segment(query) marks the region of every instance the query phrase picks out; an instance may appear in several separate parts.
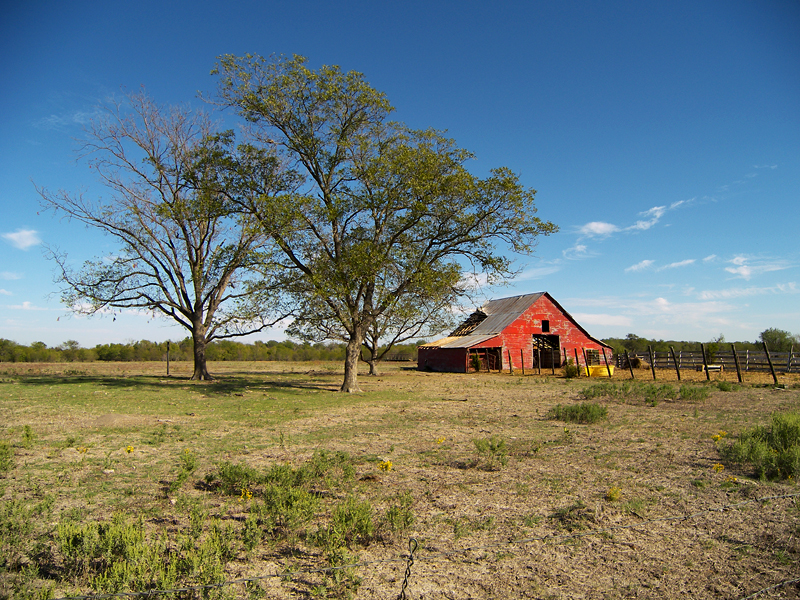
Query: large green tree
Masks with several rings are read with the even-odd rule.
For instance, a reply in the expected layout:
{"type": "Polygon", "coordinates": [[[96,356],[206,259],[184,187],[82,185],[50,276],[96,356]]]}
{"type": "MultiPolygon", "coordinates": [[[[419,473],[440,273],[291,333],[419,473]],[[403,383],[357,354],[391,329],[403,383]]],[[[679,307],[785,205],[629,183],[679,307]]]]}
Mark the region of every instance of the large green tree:
{"type": "MultiPolygon", "coordinates": [[[[82,150],[92,169],[109,192],[106,198],[91,200],[80,194],[39,189],[44,205],[60,216],[75,220],[111,236],[119,248],[111,254],[87,261],[77,271],[64,253],[51,249],[51,256],[58,264],[57,279],[62,285],[62,299],[73,312],[90,315],[137,308],[172,319],[190,331],[194,348],[194,379],[210,379],[205,356],[206,345],[214,339],[246,335],[261,330],[283,317],[273,300],[266,253],[271,241],[252,216],[234,209],[218,184],[206,147],[223,139],[231,146],[230,134],[219,136],[207,114],[184,107],[160,107],[142,92],[103,106],[103,116],[89,124],[82,150]]],[[[279,163],[262,153],[259,162],[261,190],[272,183],[279,187],[279,163]]]]}
{"type": "Polygon", "coordinates": [[[441,272],[468,270],[497,282],[515,274],[508,253],[531,253],[538,237],[557,230],[553,224],[535,217],[534,190],[526,189],[508,168],[494,169],[486,179],[474,176],[463,166],[473,156],[439,131],[419,131],[388,121],[392,108],[384,94],[372,88],[359,73],[326,66],[309,70],[303,57],[225,56],[221,57],[214,72],[219,76],[217,102],[234,108],[251,123],[254,140],[266,148],[275,148],[284,159],[284,166],[299,176],[291,195],[242,195],[243,207],[257,218],[283,254],[283,266],[300,274],[291,290],[299,304],[311,306],[322,302],[346,336],[347,348],[342,392],[358,392],[357,366],[365,336],[375,321],[390,313],[404,296],[423,294],[441,281],[441,272]]]}
{"type": "Polygon", "coordinates": [[[789,352],[793,345],[800,345],[800,336],[793,335],[788,331],[783,330],[776,328],[769,328],[760,333],[759,338],[761,342],[765,342],[770,350],[778,352],[789,352]]]}

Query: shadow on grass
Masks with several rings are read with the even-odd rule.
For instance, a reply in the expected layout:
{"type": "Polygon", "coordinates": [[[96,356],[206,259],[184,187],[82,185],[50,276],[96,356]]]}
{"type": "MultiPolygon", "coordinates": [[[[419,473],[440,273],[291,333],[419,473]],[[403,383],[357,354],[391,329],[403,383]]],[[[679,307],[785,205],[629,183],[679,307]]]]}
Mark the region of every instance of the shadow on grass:
{"type": "MultiPolygon", "coordinates": [[[[29,385],[45,386],[79,384],[92,384],[115,390],[135,388],[145,390],[158,390],[179,388],[183,390],[202,390],[206,395],[221,396],[241,395],[246,391],[268,392],[273,391],[300,390],[328,391],[333,392],[339,391],[338,374],[325,375],[325,380],[309,380],[307,373],[266,372],[246,376],[225,374],[209,381],[193,381],[187,377],[139,375],[128,376],[94,375],[13,375],[11,379],[29,385]]],[[[314,379],[318,379],[321,375],[315,372],[314,379]]]]}

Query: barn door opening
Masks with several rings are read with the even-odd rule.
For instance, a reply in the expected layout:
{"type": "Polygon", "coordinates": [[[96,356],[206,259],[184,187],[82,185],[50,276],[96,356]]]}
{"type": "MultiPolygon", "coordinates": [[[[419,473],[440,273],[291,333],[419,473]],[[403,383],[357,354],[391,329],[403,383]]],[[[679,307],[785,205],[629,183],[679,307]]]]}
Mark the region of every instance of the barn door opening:
{"type": "Polygon", "coordinates": [[[469,369],[472,371],[483,371],[502,370],[502,348],[478,348],[469,351],[469,369]]]}
{"type": "Polygon", "coordinates": [[[534,354],[534,360],[540,357],[541,362],[540,366],[543,368],[560,368],[562,365],[562,360],[560,344],[560,338],[558,335],[542,334],[533,334],[534,354]]]}

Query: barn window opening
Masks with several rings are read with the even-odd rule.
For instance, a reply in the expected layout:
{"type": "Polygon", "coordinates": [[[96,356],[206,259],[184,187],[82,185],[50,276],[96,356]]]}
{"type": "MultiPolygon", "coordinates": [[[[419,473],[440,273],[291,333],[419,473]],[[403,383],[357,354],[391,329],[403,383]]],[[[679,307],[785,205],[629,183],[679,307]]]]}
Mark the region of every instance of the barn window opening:
{"type": "Polygon", "coordinates": [[[586,358],[588,365],[601,365],[600,355],[600,351],[596,349],[586,349],[586,358]]]}
{"type": "Polygon", "coordinates": [[[542,333],[546,333],[550,331],[549,320],[542,320],[542,333]]]}

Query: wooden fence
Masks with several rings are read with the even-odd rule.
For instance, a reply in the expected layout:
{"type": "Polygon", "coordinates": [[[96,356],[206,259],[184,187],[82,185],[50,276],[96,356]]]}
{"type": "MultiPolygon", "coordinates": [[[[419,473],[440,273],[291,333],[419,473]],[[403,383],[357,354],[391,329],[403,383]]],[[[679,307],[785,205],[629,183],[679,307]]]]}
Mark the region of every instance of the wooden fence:
{"type": "MultiPolygon", "coordinates": [[[[670,351],[652,352],[652,364],[649,352],[628,352],[631,360],[637,358],[647,365],[651,365],[658,369],[675,369],[675,362],[681,370],[702,370],[704,363],[702,351],[675,351],[675,360],[670,351]]],[[[770,365],[766,352],[750,350],[737,350],[736,355],[739,361],[739,367],[744,372],[770,372],[770,365]]],[[[769,357],[776,372],[800,372],[800,352],[775,352],[769,351],[769,357]]],[[[718,350],[711,356],[706,351],[708,363],[710,368],[721,365],[725,371],[731,371],[736,372],[736,358],[733,351],[726,351],[718,350]]],[[[614,355],[615,364],[619,368],[628,368],[625,355],[614,355]]]]}

